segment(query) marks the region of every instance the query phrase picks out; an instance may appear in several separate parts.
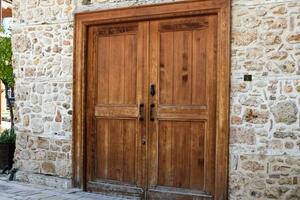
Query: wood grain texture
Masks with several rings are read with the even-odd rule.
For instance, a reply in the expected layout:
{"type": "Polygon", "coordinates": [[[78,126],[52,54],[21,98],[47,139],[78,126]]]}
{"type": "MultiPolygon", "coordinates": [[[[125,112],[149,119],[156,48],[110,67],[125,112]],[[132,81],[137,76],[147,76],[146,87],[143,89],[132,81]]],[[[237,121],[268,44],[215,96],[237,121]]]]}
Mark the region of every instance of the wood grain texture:
{"type": "MultiPolygon", "coordinates": [[[[149,188],[153,189],[159,187],[163,188],[168,187],[185,192],[184,196],[190,196],[192,190],[214,196],[215,169],[216,155],[215,157],[216,141],[216,98],[217,84],[216,61],[217,28],[216,15],[193,17],[159,20],[150,22],[150,56],[151,60],[150,69],[150,82],[159,88],[156,95],[150,97],[150,102],[156,105],[156,114],[155,121],[150,122],[150,153],[148,162],[152,165],[148,168],[149,178],[149,188]],[[206,25],[201,27],[193,25],[198,21],[206,25]]],[[[168,189],[160,194],[160,198],[166,198],[170,195],[168,189]]]]}
{"type": "Polygon", "coordinates": [[[143,42],[143,37],[140,37],[144,26],[137,23],[130,23],[128,24],[116,25],[115,29],[113,25],[103,27],[99,26],[93,26],[88,29],[89,34],[88,53],[88,64],[87,73],[89,80],[87,83],[87,106],[86,111],[87,115],[87,157],[86,170],[88,190],[92,191],[96,188],[89,188],[89,182],[96,183],[100,181],[114,182],[113,187],[121,187],[120,184],[129,185],[137,187],[141,181],[136,170],[141,169],[141,145],[137,145],[141,142],[141,127],[146,125],[139,121],[139,106],[138,102],[142,102],[142,80],[141,78],[143,71],[138,63],[143,62],[143,54],[137,52],[143,42]]]}
{"type": "Polygon", "coordinates": [[[216,127],[216,143],[217,147],[216,152],[216,169],[215,173],[216,175],[215,182],[216,182],[215,186],[216,200],[222,200],[227,199],[228,178],[228,174],[229,152],[229,114],[230,102],[229,100],[230,88],[230,40],[231,6],[230,1],[226,2],[226,0],[222,8],[219,12],[218,17],[218,43],[217,50],[218,48],[217,56],[218,54],[217,63],[218,68],[217,73],[218,73],[217,78],[218,76],[217,84],[218,82],[217,91],[217,111],[218,115],[216,127]]]}
{"type": "Polygon", "coordinates": [[[88,131],[88,137],[86,138],[93,138],[93,139],[86,139],[85,143],[86,147],[86,168],[87,180],[92,180],[95,175],[95,169],[94,171],[95,162],[95,158],[96,154],[94,146],[96,145],[96,140],[94,139],[96,136],[95,127],[95,118],[93,108],[93,106],[96,102],[96,94],[95,90],[93,86],[97,80],[97,73],[94,72],[97,70],[96,62],[97,58],[96,45],[95,28],[90,28],[88,32],[88,48],[89,46],[88,55],[89,67],[87,71],[87,76],[89,77],[89,81],[87,84],[87,89],[86,93],[88,97],[87,99],[86,114],[86,118],[89,120],[86,120],[86,128],[88,131]]]}
{"type": "Polygon", "coordinates": [[[223,200],[227,199],[228,153],[228,136],[230,43],[230,0],[223,0],[191,1],[127,8],[75,14],[74,88],[73,127],[74,134],[73,147],[73,180],[74,186],[93,191],[110,191],[143,197],[148,188],[148,199],[212,199],[223,200]],[[121,184],[102,182],[94,177],[108,177],[109,173],[115,179],[131,184],[132,186],[121,184]],[[91,96],[86,94],[96,89],[89,89],[90,80],[99,86],[92,96],[95,101],[90,110],[86,103],[91,96]],[[122,166],[116,158],[108,158],[109,147],[117,145],[116,152],[124,152],[118,158],[122,160],[122,166]],[[145,120],[141,126],[138,122],[138,106],[141,102],[145,104],[145,120]],[[159,91],[155,97],[149,96],[149,83],[156,83],[159,91]],[[91,77],[87,75],[93,67],[89,69],[89,61],[105,67],[95,69],[91,77]],[[150,104],[155,103],[155,121],[151,122],[149,118],[150,104]],[[111,60],[111,41],[117,54],[121,59],[111,60]],[[90,162],[95,156],[95,149],[102,156],[96,163],[90,162]],[[132,152],[135,146],[135,154],[124,161],[125,151],[132,152]],[[116,137],[123,138],[110,143],[109,131],[116,137]],[[171,20],[175,21],[168,26],[160,26],[159,22],[171,20]],[[101,142],[92,143],[87,137],[88,133],[101,142]],[[172,142],[183,148],[180,152],[172,148],[172,142]],[[116,87],[110,88],[108,81],[116,81],[116,87]],[[111,123],[113,127],[118,127],[120,131],[108,130],[111,123]],[[113,78],[109,75],[111,70],[120,76],[113,78]],[[171,162],[178,163],[175,168],[168,168],[171,162]],[[94,42],[89,43],[91,35],[96,35],[94,42]],[[115,163],[116,167],[109,169],[109,162],[115,163]],[[172,138],[172,130],[176,130],[176,137],[172,138]],[[203,176],[203,179],[190,179],[197,176],[203,176]],[[84,129],[97,130],[94,134],[84,129]],[[201,74],[212,75],[209,79],[201,74]],[[183,177],[189,170],[188,179],[183,177]],[[175,169],[177,176],[171,176],[175,169]],[[115,38],[120,48],[116,48],[115,38]],[[189,161],[189,166],[181,164],[189,161]],[[141,145],[143,140],[148,145],[141,145]],[[134,185],[131,178],[135,176],[134,185]],[[167,187],[157,186],[158,183],[167,187]],[[89,116],[93,118],[89,123],[89,116]]]}
{"type": "Polygon", "coordinates": [[[206,131],[205,123],[198,123],[192,122],[191,125],[191,155],[191,159],[190,163],[191,167],[189,176],[191,177],[190,182],[190,188],[193,189],[198,189],[203,190],[204,188],[204,172],[205,152],[205,148],[204,150],[205,142],[205,129],[206,131]]]}
{"type": "MultiPolygon", "coordinates": [[[[190,105],[191,99],[191,82],[192,76],[191,72],[192,52],[191,53],[192,47],[192,42],[191,44],[192,36],[192,31],[180,32],[182,31],[174,31],[174,50],[173,52],[174,56],[173,73],[174,79],[173,84],[174,82],[173,91],[173,100],[172,104],[179,106],[182,105],[190,105]]],[[[172,88],[167,88],[170,89],[172,88]]]]}

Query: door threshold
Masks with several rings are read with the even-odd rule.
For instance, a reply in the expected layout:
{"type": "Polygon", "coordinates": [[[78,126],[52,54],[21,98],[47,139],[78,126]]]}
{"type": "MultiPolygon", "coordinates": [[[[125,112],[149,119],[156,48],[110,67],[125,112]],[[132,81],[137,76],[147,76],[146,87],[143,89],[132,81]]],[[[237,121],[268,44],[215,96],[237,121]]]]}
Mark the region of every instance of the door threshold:
{"type": "Polygon", "coordinates": [[[194,190],[186,189],[171,187],[167,187],[157,186],[159,187],[151,188],[148,191],[148,195],[150,198],[151,199],[160,199],[159,197],[161,193],[165,194],[169,194],[166,196],[168,197],[164,196],[164,199],[167,198],[166,200],[171,199],[181,200],[182,199],[201,200],[212,200],[213,198],[213,196],[203,192],[201,192],[194,190]]]}
{"type": "Polygon", "coordinates": [[[92,192],[99,193],[107,195],[111,195],[119,197],[134,199],[141,199],[142,196],[143,198],[144,193],[143,189],[129,184],[120,184],[112,182],[108,183],[109,182],[99,181],[89,181],[87,185],[87,191],[92,192]]]}

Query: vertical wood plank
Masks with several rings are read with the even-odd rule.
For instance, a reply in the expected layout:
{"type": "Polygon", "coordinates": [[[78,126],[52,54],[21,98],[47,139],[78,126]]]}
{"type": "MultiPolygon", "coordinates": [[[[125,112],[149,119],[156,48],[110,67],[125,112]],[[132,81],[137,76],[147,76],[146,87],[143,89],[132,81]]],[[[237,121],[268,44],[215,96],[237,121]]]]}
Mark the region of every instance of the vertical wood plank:
{"type": "Polygon", "coordinates": [[[159,84],[160,104],[167,104],[171,105],[173,102],[173,94],[174,90],[173,86],[174,72],[174,46],[173,48],[174,42],[174,34],[175,33],[171,32],[160,33],[160,61],[159,80],[159,84]]]}
{"type": "Polygon", "coordinates": [[[190,181],[190,188],[193,189],[203,190],[204,182],[204,167],[205,137],[205,123],[201,122],[191,122],[191,160],[190,181]]]}
{"type": "Polygon", "coordinates": [[[109,120],[109,154],[108,177],[113,180],[115,180],[122,181],[123,175],[123,146],[124,148],[123,139],[123,121],[121,120],[109,120]]]}
{"type": "Polygon", "coordinates": [[[126,35],[124,38],[124,49],[125,53],[124,57],[125,61],[124,66],[124,96],[125,94],[124,100],[124,104],[132,105],[136,103],[137,81],[137,39],[135,35],[126,35]]]}
{"type": "Polygon", "coordinates": [[[111,36],[110,39],[110,57],[109,78],[109,103],[112,104],[120,104],[124,103],[124,89],[125,91],[124,82],[124,63],[125,59],[124,54],[124,36],[120,35],[122,36],[111,36]]]}
{"type": "MultiPolygon", "coordinates": [[[[136,96],[135,100],[136,104],[140,104],[144,103],[146,105],[144,101],[143,88],[144,64],[144,43],[143,39],[144,35],[143,23],[139,23],[138,26],[138,31],[135,37],[136,37],[136,66],[136,96]]],[[[135,153],[136,160],[134,164],[135,171],[134,172],[135,181],[136,185],[142,188],[144,186],[143,179],[144,181],[143,170],[143,161],[142,146],[141,141],[144,133],[143,132],[145,127],[145,123],[139,123],[141,122],[137,119],[135,122],[135,138],[136,148],[134,153],[135,153]]]]}
{"type": "Polygon", "coordinates": [[[173,85],[174,89],[173,98],[173,104],[178,105],[189,105],[191,102],[191,89],[192,75],[191,71],[192,63],[192,33],[189,31],[178,31],[174,33],[174,79],[173,85]]]}
{"type": "MultiPolygon", "coordinates": [[[[155,187],[158,182],[158,127],[159,121],[149,121],[149,115],[150,111],[148,106],[148,135],[147,141],[148,141],[147,157],[148,165],[148,187],[155,187]]],[[[157,86],[158,81],[159,53],[160,39],[158,28],[158,22],[154,21],[150,23],[150,38],[149,42],[150,46],[149,49],[150,53],[149,62],[149,77],[148,92],[150,84],[156,84],[157,86]]],[[[159,94],[157,94],[153,97],[150,98],[149,92],[147,95],[149,98],[149,105],[152,103],[157,103],[157,101],[159,94]]]]}
{"type": "Polygon", "coordinates": [[[97,75],[98,79],[97,90],[97,103],[100,104],[108,104],[109,96],[109,80],[110,52],[110,38],[108,37],[99,37],[97,41],[98,42],[97,47],[98,52],[97,59],[97,71],[98,71],[97,75]]]}
{"type": "Polygon", "coordinates": [[[107,178],[108,166],[107,168],[108,160],[108,132],[108,120],[102,119],[98,119],[97,124],[97,136],[96,141],[98,141],[96,145],[97,145],[97,149],[96,154],[97,155],[96,160],[97,162],[96,169],[97,174],[96,174],[98,178],[106,179],[107,178]]]}
{"type": "Polygon", "coordinates": [[[211,91],[207,94],[208,102],[208,106],[209,114],[207,124],[207,130],[205,140],[205,190],[211,193],[215,192],[214,191],[215,177],[216,176],[215,172],[216,162],[215,164],[216,154],[216,120],[215,122],[216,116],[216,102],[217,82],[216,59],[216,25],[215,16],[210,16],[208,20],[209,22],[209,28],[207,34],[207,41],[206,39],[207,55],[206,64],[207,68],[206,72],[207,82],[206,87],[207,87],[206,91],[211,91]]]}
{"type": "Polygon", "coordinates": [[[87,104],[86,115],[86,116],[89,120],[86,121],[86,128],[91,131],[89,132],[89,136],[92,140],[85,140],[87,146],[85,151],[86,151],[89,156],[85,158],[87,163],[86,170],[86,179],[89,181],[94,179],[95,171],[95,140],[96,136],[94,131],[96,127],[94,123],[95,122],[94,109],[95,103],[95,99],[96,95],[94,91],[94,87],[96,86],[97,75],[96,70],[96,54],[97,52],[95,47],[96,43],[95,30],[94,28],[90,28],[88,31],[88,37],[89,35],[88,43],[90,47],[88,54],[88,58],[89,66],[87,73],[89,77],[88,87],[87,90],[87,94],[90,94],[90,99],[87,104]]]}
{"type": "Polygon", "coordinates": [[[232,1],[228,0],[222,6],[218,15],[218,18],[215,22],[215,27],[217,27],[218,31],[216,34],[218,38],[217,55],[217,63],[216,63],[218,70],[217,78],[218,76],[217,89],[217,100],[218,98],[217,110],[218,114],[216,132],[216,142],[217,146],[216,153],[216,172],[215,197],[216,200],[223,200],[227,199],[228,176],[229,148],[229,119],[230,97],[230,42],[231,2],[232,1]]]}
{"type": "Polygon", "coordinates": [[[134,120],[124,120],[123,123],[123,138],[124,142],[123,155],[123,169],[124,167],[123,174],[123,181],[129,183],[134,183],[135,179],[135,166],[136,156],[135,158],[136,152],[136,138],[135,131],[136,129],[134,120]]]}
{"type": "Polygon", "coordinates": [[[163,121],[159,123],[159,139],[158,166],[159,164],[158,171],[158,184],[164,186],[173,186],[172,162],[172,122],[168,121],[163,122],[163,121]]]}
{"type": "Polygon", "coordinates": [[[192,75],[192,105],[207,105],[207,100],[206,79],[206,68],[210,66],[206,66],[207,48],[206,50],[207,42],[206,44],[207,38],[207,33],[206,29],[202,30],[197,30],[193,31],[193,54],[192,75]],[[201,95],[198,94],[201,93],[201,95]]]}
{"type": "Polygon", "coordinates": [[[138,66],[140,66],[138,69],[138,77],[139,82],[138,86],[138,91],[140,92],[138,96],[138,101],[145,104],[144,115],[145,119],[145,123],[136,122],[139,123],[139,128],[137,132],[137,140],[138,140],[137,144],[138,148],[137,147],[138,152],[137,154],[139,159],[137,163],[136,162],[137,167],[136,174],[137,174],[138,184],[141,187],[146,191],[147,186],[148,182],[147,174],[148,170],[147,169],[148,165],[147,161],[148,157],[148,147],[149,143],[148,139],[149,129],[149,107],[146,105],[149,105],[149,100],[148,96],[149,88],[149,51],[150,47],[149,42],[150,38],[149,37],[150,32],[149,29],[150,21],[147,21],[139,23],[138,40],[138,66]],[[141,144],[144,140],[147,144],[141,144]]]}
{"type": "Polygon", "coordinates": [[[174,187],[185,188],[189,188],[190,172],[189,174],[190,168],[190,123],[188,122],[172,122],[172,130],[173,128],[172,135],[172,164],[173,174],[172,174],[174,178],[173,185],[174,187]]]}

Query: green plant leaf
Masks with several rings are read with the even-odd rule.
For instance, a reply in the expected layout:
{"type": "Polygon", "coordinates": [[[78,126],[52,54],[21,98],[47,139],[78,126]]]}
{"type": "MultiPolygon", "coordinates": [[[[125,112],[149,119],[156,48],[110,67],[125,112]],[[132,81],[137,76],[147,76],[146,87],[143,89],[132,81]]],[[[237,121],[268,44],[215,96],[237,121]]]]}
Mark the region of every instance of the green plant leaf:
{"type": "Polygon", "coordinates": [[[13,87],[14,83],[14,78],[12,62],[12,48],[11,39],[10,35],[4,33],[4,29],[2,28],[0,28],[0,72],[0,80],[2,80],[2,82],[7,84],[11,87],[13,87]]]}
{"type": "Polygon", "coordinates": [[[8,129],[4,131],[0,134],[0,144],[15,144],[16,136],[14,129],[8,129]]]}

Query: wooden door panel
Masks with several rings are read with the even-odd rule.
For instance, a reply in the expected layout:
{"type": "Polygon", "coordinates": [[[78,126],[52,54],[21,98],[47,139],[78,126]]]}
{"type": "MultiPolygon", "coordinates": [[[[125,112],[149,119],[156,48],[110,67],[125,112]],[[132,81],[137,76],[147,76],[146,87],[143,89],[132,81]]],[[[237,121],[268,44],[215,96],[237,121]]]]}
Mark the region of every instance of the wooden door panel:
{"type": "Polygon", "coordinates": [[[179,105],[189,105],[191,101],[191,78],[192,74],[191,70],[192,58],[192,31],[173,31],[174,37],[174,62],[173,66],[174,70],[173,74],[174,78],[173,95],[174,96],[172,104],[179,105]]]}
{"type": "Polygon", "coordinates": [[[207,29],[199,29],[201,30],[194,29],[181,31],[176,30],[177,26],[174,26],[175,31],[171,32],[171,27],[168,27],[168,32],[161,32],[160,37],[160,59],[159,88],[160,92],[159,101],[160,105],[197,105],[201,106],[206,105],[207,100],[206,97],[206,70],[206,41],[207,29]],[[199,91],[201,91],[201,95],[199,95],[199,91]]]}
{"type": "Polygon", "coordinates": [[[192,98],[191,96],[192,105],[201,105],[206,106],[207,104],[207,89],[206,91],[207,85],[207,77],[205,76],[206,72],[208,66],[205,65],[209,62],[207,62],[207,36],[208,32],[207,29],[203,29],[205,30],[201,30],[193,31],[193,60],[192,69],[193,73],[192,78],[192,98]],[[199,95],[199,91],[201,91],[201,95],[199,95]]]}
{"type": "Polygon", "coordinates": [[[142,50],[144,47],[144,33],[147,28],[148,22],[143,23],[128,23],[111,25],[93,26],[89,28],[89,58],[88,71],[87,114],[87,146],[88,150],[87,155],[87,189],[91,191],[97,191],[106,192],[113,191],[127,195],[131,193],[136,196],[143,195],[142,164],[142,149],[141,142],[144,134],[145,121],[140,120],[140,105],[144,103],[145,99],[143,94],[144,64],[144,54],[142,50]]]}
{"type": "Polygon", "coordinates": [[[97,104],[114,105],[132,105],[136,104],[137,96],[136,97],[137,75],[137,54],[136,35],[132,35],[124,34],[125,35],[107,36],[98,38],[98,86],[97,95],[98,93],[97,104]]]}
{"type": "Polygon", "coordinates": [[[97,170],[96,178],[103,179],[119,181],[135,184],[136,180],[136,165],[136,151],[137,147],[136,142],[137,142],[136,121],[134,120],[117,120],[97,119],[97,135],[96,139],[97,143],[96,154],[98,155],[96,159],[96,166],[97,170]]]}
{"type": "Polygon", "coordinates": [[[209,16],[190,17],[165,20],[161,20],[150,22],[150,83],[158,87],[156,95],[150,96],[149,102],[154,105],[155,120],[150,122],[149,127],[149,166],[148,170],[149,186],[149,199],[209,199],[213,197],[214,193],[213,186],[215,177],[214,173],[215,161],[215,144],[216,128],[215,124],[216,100],[216,39],[217,30],[216,27],[217,17],[213,15],[209,16]]]}
{"type": "Polygon", "coordinates": [[[159,137],[158,152],[158,185],[163,186],[174,187],[203,190],[204,176],[204,166],[205,122],[194,122],[160,121],[158,133],[159,137]]]}

